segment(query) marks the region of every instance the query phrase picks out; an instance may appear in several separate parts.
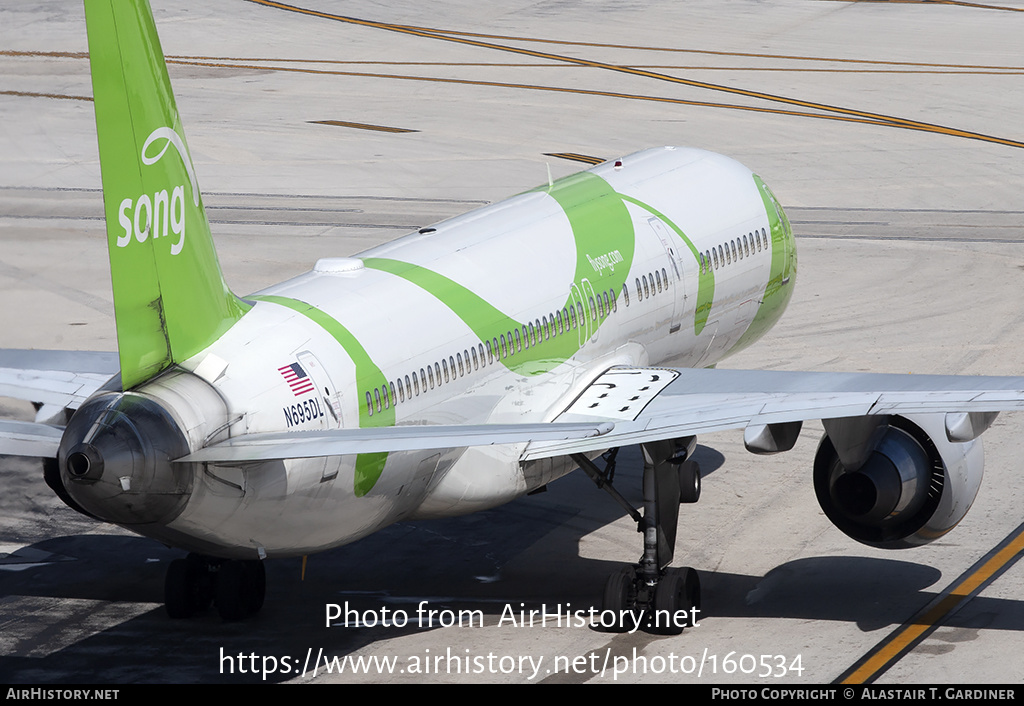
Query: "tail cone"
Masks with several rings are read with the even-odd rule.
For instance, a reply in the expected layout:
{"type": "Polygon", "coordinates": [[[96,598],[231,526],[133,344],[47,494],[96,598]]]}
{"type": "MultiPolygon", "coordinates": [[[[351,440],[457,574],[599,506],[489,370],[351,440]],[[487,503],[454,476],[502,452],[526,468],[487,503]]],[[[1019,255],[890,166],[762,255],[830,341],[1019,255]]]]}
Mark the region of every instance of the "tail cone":
{"type": "Polygon", "coordinates": [[[111,393],[94,398],[77,411],[65,431],[58,454],[63,484],[73,499],[84,509],[103,520],[122,525],[132,525],[169,522],[181,512],[191,492],[192,475],[187,465],[169,462],[188,453],[188,444],[177,424],[164,408],[151,399],[135,393],[111,393]]]}

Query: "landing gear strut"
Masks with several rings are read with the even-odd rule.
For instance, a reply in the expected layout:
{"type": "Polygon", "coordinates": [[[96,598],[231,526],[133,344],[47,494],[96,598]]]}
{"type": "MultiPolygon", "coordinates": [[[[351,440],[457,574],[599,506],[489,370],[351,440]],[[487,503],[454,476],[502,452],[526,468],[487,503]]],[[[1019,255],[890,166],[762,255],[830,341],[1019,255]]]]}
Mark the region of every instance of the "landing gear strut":
{"type": "Polygon", "coordinates": [[[695,438],[654,442],[642,445],[645,464],[643,476],[644,504],[642,515],[611,485],[616,449],[606,455],[606,471],[602,472],[581,453],[571,457],[600,487],[605,490],[631,514],[644,538],[643,554],[637,564],[625,567],[610,576],[605,586],[603,609],[612,612],[617,618],[611,630],[624,633],[639,624],[659,634],[678,634],[699,619],[701,602],[699,577],[693,568],[669,568],[674,552],[679,504],[698,502],[701,486],[699,465],[689,458],[695,445],[695,438]]]}
{"type": "Polygon", "coordinates": [[[190,553],[187,558],[171,561],[165,579],[165,605],[168,615],[173,619],[188,618],[207,609],[214,602],[224,621],[240,620],[255,614],[262,608],[265,594],[265,569],[261,561],[222,560],[190,553]]]}

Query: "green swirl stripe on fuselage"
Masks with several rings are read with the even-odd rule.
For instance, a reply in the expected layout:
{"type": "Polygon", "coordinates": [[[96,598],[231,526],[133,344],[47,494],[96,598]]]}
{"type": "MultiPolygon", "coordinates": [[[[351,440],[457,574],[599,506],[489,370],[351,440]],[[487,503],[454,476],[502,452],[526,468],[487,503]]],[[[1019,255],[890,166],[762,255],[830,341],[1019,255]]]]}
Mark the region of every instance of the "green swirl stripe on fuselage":
{"type": "MultiPolygon", "coordinates": [[[[387,379],[380,368],[370,357],[363,346],[350,331],[334,318],[306,302],[276,295],[255,295],[249,299],[278,304],[305,316],[321,327],[337,341],[355,364],[357,389],[361,391],[378,389],[387,384],[387,379]]],[[[371,490],[382,473],[388,454],[380,453],[359,454],[356,459],[355,470],[354,491],[356,496],[363,496],[371,490]]],[[[395,426],[395,406],[390,405],[371,415],[367,407],[357,400],[357,407],[359,411],[359,424],[360,428],[395,426]]]]}
{"type": "MultiPolygon", "coordinates": [[[[558,202],[570,222],[577,254],[573,281],[565,284],[566,300],[557,311],[564,311],[574,304],[573,287],[583,294],[585,281],[597,292],[613,291],[618,296],[632,263],[635,247],[635,235],[631,218],[621,198],[606,181],[589,172],[582,172],[557,181],[551,186],[537,190],[548,194],[558,202]]],[[[399,260],[369,257],[362,259],[366,267],[401,277],[435,297],[464,322],[481,341],[490,341],[530,329],[532,321],[519,321],[498,309],[467,287],[430,269],[399,260]]],[[[587,338],[565,333],[550,335],[532,346],[526,340],[512,354],[499,356],[501,364],[518,374],[535,375],[550,371],[574,355],[587,338]]],[[[601,316],[595,322],[588,298],[585,294],[580,300],[590,331],[604,322],[601,316]]]]}

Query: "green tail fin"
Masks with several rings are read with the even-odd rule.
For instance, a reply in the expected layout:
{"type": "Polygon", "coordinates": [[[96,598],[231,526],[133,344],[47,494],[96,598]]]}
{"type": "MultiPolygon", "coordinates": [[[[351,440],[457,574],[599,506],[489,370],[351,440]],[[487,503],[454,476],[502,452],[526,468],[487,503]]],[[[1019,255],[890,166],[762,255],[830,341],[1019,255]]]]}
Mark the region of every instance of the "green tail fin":
{"type": "Polygon", "coordinates": [[[223,279],[173,95],[150,7],[145,0],[85,0],[85,6],[118,341],[123,388],[130,389],[175,363],[183,361],[216,340],[247,311],[247,305],[232,294],[223,279]]]}

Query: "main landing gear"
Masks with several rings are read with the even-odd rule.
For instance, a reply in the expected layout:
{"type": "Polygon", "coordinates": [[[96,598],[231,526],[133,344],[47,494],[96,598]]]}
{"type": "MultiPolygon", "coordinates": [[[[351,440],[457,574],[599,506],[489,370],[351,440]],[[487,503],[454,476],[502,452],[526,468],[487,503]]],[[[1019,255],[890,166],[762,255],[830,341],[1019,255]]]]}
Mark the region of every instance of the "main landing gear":
{"type": "Polygon", "coordinates": [[[690,459],[696,439],[690,438],[642,444],[644,459],[643,485],[644,502],[642,515],[612,486],[617,448],[605,455],[606,467],[603,472],[581,453],[571,456],[599,487],[605,490],[631,514],[644,537],[643,554],[637,564],[624,567],[610,576],[605,586],[603,609],[617,616],[611,631],[624,632],[640,626],[661,634],[674,635],[700,620],[700,579],[693,568],[668,568],[673,558],[680,503],[696,503],[700,496],[701,482],[699,465],[690,459]]]}
{"type": "Polygon", "coordinates": [[[187,558],[171,561],[165,579],[165,605],[168,615],[173,619],[188,618],[207,609],[214,602],[220,615],[226,621],[237,621],[256,614],[263,606],[265,594],[265,569],[261,561],[249,561],[217,559],[192,553],[187,558]]]}

